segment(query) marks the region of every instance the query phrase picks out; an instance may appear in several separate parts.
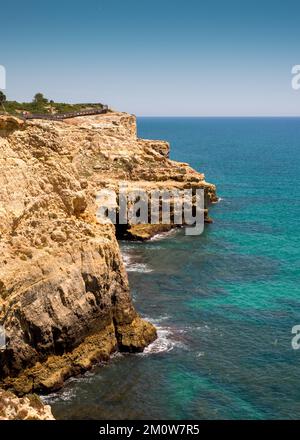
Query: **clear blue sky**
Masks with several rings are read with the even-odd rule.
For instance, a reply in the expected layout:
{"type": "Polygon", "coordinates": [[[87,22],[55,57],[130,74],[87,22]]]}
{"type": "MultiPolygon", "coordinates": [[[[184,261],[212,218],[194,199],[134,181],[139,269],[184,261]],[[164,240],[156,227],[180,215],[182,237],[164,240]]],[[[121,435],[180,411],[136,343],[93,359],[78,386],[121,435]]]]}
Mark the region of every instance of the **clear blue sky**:
{"type": "Polygon", "coordinates": [[[300,63],[300,2],[295,0],[225,0],[206,1],[198,0],[112,0],[58,1],[17,0],[1,3],[0,52],[0,64],[7,68],[7,96],[11,99],[30,100],[35,92],[42,91],[48,97],[55,100],[76,102],[102,101],[118,109],[142,115],[300,115],[300,91],[296,92],[291,87],[291,67],[300,63]]]}

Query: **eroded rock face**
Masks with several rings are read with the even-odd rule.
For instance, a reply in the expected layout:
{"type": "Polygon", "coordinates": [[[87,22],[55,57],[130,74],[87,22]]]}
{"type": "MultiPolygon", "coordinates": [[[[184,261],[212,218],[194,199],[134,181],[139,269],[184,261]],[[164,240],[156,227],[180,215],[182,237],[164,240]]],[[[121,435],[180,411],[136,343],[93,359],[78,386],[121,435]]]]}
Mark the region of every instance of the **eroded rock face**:
{"type": "MultiPolygon", "coordinates": [[[[109,113],[105,115],[71,119],[63,122],[35,120],[24,123],[16,119],[0,120],[0,324],[5,326],[7,337],[7,350],[0,352],[0,379],[4,387],[13,389],[20,394],[34,391],[45,392],[61,387],[66,378],[83,372],[97,362],[108,359],[111,353],[118,349],[132,352],[141,351],[156,338],[156,331],[153,325],[141,319],[133,307],[126,274],[113,225],[99,225],[96,220],[95,194],[102,188],[117,188],[119,181],[126,181],[130,186],[137,183],[146,189],[204,187],[209,200],[216,200],[215,187],[205,182],[204,177],[185,164],[177,163],[168,159],[169,145],[164,142],[137,139],[135,117],[122,113],[109,113]]],[[[147,238],[157,231],[150,227],[147,238]]]]}
{"type": "Polygon", "coordinates": [[[10,392],[6,391],[0,389],[0,420],[54,420],[51,410],[50,405],[44,405],[37,395],[29,395],[23,398],[19,398],[10,392]]]}

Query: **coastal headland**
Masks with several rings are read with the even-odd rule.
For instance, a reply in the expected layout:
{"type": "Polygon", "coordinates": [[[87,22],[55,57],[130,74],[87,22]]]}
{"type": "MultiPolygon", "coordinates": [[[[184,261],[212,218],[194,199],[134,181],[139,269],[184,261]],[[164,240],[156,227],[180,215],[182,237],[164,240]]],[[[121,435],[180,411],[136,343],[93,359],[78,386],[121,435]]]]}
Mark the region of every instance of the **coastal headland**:
{"type": "Polygon", "coordinates": [[[177,225],[102,225],[96,222],[96,192],[103,188],[117,189],[120,181],[126,182],[129,187],[138,184],[143,190],[203,188],[206,196],[205,217],[209,222],[208,203],[217,201],[215,186],[206,182],[203,174],[196,171],[187,164],[175,162],[169,158],[169,145],[166,141],[138,139],[136,118],[130,114],[110,111],[105,114],[72,118],[59,121],[36,119],[24,120],[8,115],[0,117],[0,250],[0,323],[6,331],[6,349],[0,352],[0,386],[21,396],[28,393],[47,393],[62,387],[66,379],[83,373],[97,363],[108,360],[114,351],[140,352],[157,338],[155,326],[140,317],[133,306],[127,275],[116,237],[138,240],[146,240],[177,225]]]}

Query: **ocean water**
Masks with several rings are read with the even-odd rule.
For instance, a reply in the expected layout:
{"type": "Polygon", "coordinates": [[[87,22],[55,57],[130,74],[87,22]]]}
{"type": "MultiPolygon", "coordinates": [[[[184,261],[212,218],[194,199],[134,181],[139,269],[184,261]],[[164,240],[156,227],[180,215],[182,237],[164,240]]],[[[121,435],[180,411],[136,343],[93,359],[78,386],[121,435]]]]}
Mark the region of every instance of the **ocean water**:
{"type": "Polygon", "coordinates": [[[300,419],[300,352],[291,348],[292,327],[300,323],[300,293],[299,278],[300,268],[299,231],[300,205],[299,201],[300,141],[300,118],[139,118],[139,137],[167,139],[172,143],[172,159],[191,163],[197,169],[205,172],[207,180],[217,184],[221,201],[210,209],[215,222],[207,226],[203,236],[187,237],[181,230],[145,243],[121,243],[136,307],[141,314],[156,324],[159,330],[159,339],[141,355],[117,355],[108,363],[98,367],[84,376],[69,381],[64,389],[46,399],[52,406],[54,415],[60,419],[300,419]]]}

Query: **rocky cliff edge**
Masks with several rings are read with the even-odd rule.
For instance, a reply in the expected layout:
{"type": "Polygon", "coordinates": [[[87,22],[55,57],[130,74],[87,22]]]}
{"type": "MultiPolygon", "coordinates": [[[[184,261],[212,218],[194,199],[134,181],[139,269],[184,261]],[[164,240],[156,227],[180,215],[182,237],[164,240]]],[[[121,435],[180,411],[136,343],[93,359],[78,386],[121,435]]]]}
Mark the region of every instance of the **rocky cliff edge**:
{"type": "MultiPolygon", "coordinates": [[[[167,142],[137,139],[135,116],[124,113],[111,112],[104,115],[74,118],[60,122],[35,120],[25,122],[10,116],[0,116],[0,324],[6,328],[7,349],[0,352],[0,385],[19,394],[38,392],[44,393],[59,388],[68,377],[82,373],[99,361],[106,360],[116,350],[135,352],[141,351],[156,339],[156,328],[137,314],[131,299],[127,277],[113,225],[100,225],[96,220],[95,194],[102,188],[116,188],[120,180],[131,185],[137,182],[147,190],[158,188],[204,188],[208,199],[216,201],[215,186],[205,182],[204,176],[183,163],[169,160],[169,146],[167,142]]],[[[160,230],[158,225],[145,227],[128,227],[127,234],[130,238],[148,238],[160,230]]]]}

